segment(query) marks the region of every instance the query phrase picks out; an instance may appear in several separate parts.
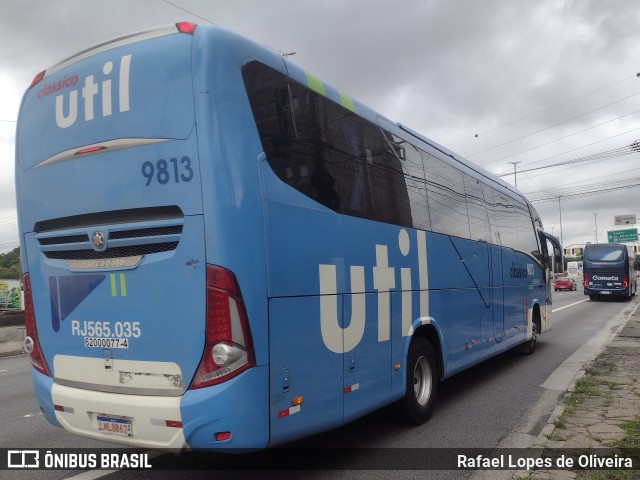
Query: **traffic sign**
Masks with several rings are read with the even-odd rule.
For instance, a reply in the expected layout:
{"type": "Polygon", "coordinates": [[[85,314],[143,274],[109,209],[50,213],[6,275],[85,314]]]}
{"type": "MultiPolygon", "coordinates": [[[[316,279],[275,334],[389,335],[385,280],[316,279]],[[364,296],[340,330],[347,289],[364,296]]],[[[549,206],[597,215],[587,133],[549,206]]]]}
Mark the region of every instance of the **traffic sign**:
{"type": "Polygon", "coordinates": [[[617,215],[619,216],[614,216],[614,224],[617,225],[635,225],[636,223],[636,216],[634,215],[617,215]]]}
{"type": "Polygon", "coordinates": [[[638,232],[637,227],[633,229],[629,229],[612,231],[608,231],[608,242],[611,243],[636,242],[638,239],[638,232]]]}

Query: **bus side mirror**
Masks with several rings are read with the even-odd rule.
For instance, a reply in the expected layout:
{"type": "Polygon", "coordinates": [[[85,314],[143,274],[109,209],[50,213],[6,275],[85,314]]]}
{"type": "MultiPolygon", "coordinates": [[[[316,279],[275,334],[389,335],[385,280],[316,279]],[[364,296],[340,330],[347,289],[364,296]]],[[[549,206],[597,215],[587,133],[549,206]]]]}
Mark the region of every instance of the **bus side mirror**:
{"type": "Polygon", "coordinates": [[[636,270],[640,270],[640,263],[637,261],[635,261],[634,264],[634,269],[636,270]]]}
{"type": "Polygon", "coordinates": [[[555,262],[560,263],[562,260],[561,249],[556,246],[554,246],[554,256],[555,262]]]}

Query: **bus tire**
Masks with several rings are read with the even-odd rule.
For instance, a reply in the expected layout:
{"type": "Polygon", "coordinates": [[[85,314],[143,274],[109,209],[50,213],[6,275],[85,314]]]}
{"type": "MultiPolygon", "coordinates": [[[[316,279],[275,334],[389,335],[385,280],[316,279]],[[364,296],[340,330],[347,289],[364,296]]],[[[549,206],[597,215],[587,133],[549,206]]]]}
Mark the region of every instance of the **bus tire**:
{"type": "Polygon", "coordinates": [[[534,318],[532,322],[532,335],[530,339],[524,344],[523,350],[525,354],[530,355],[534,353],[537,344],[538,328],[538,319],[534,318]]]}
{"type": "Polygon", "coordinates": [[[416,337],[411,342],[407,357],[406,380],[406,390],[404,399],[400,402],[401,412],[408,423],[419,425],[424,424],[430,417],[434,409],[439,383],[439,371],[435,353],[429,341],[422,337],[416,337]]]}

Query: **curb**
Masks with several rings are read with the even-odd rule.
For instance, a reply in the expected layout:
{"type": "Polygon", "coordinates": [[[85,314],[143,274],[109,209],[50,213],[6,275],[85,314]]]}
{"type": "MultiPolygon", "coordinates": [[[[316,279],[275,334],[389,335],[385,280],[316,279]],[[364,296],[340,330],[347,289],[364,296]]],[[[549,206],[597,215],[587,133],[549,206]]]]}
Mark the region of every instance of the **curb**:
{"type": "MultiPolygon", "coordinates": [[[[555,422],[565,411],[567,407],[564,402],[565,398],[574,391],[577,383],[580,379],[586,375],[586,369],[612,344],[636,313],[640,307],[640,302],[636,302],[635,306],[633,307],[611,335],[610,339],[599,348],[589,359],[585,361],[581,369],[575,376],[567,389],[549,417],[545,425],[529,448],[541,449],[540,455],[546,447],[548,436],[552,434],[556,428],[555,422]]],[[[573,471],[543,469],[534,471],[517,471],[513,472],[510,478],[523,478],[522,475],[526,478],[558,478],[569,479],[576,478],[573,471]]]]}

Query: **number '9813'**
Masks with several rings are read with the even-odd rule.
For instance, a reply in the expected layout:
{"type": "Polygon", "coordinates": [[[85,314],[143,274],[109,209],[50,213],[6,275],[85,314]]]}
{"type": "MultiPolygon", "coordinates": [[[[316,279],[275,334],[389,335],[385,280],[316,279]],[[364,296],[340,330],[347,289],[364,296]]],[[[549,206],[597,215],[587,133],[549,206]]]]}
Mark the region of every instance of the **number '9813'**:
{"type": "Polygon", "coordinates": [[[193,179],[194,173],[191,164],[191,160],[189,156],[184,156],[179,160],[176,158],[170,158],[169,160],[161,159],[154,163],[150,161],[145,161],[142,165],[141,172],[146,181],[146,186],[150,186],[154,181],[161,185],[165,185],[171,182],[175,183],[184,182],[189,182],[193,179]]]}

